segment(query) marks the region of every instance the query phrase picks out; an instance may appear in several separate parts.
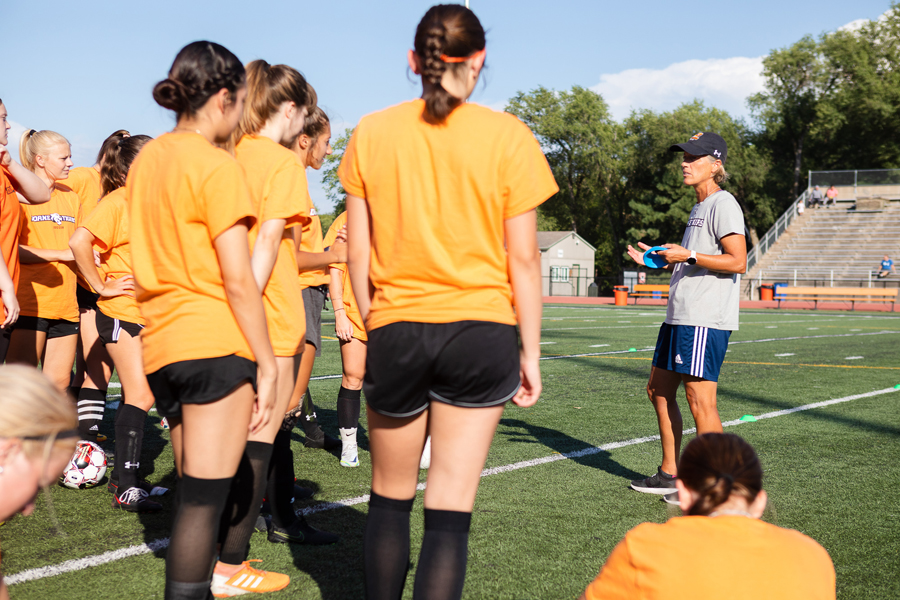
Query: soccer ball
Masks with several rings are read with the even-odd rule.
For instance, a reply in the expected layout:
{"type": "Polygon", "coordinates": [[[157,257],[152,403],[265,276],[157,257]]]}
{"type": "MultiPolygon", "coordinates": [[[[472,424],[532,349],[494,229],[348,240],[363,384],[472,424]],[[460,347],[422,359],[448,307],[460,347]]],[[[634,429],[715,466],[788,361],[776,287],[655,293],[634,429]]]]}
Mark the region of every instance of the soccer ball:
{"type": "Polygon", "coordinates": [[[85,440],[80,440],[77,445],[75,452],[64,471],[60,481],[63,486],[73,489],[83,489],[95,486],[104,478],[107,470],[107,458],[103,450],[95,443],[85,440]]]}

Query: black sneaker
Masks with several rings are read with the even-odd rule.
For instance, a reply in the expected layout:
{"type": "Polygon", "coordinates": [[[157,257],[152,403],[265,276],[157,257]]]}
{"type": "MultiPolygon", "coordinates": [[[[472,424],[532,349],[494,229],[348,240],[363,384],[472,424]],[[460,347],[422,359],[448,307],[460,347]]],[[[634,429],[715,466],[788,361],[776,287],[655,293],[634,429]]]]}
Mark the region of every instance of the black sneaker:
{"type": "Polygon", "coordinates": [[[258,515],[254,528],[256,532],[268,532],[269,522],[270,518],[262,515],[258,515]]]}
{"type": "Polygon", "coordinates": [[[675,483],[676,477],[663,472],[660,466],[656,475],[640,480],[635,480],[631,481],[630,487],[639,492],[665,495],[676,491],[676,487],[675,483]]]}
{"type": "Polygon", "coordinates": [[[149,499],[149,494],[144,490],[138,487],[131,487],[119,496],[114,495],[111,507],[125,510],[129,512],[142,513],[158,512],[162,510],[162,505],[149,499]]]}
{"type": "MultiPolygon", "coordinates": [[[[150,496],[161,496],[169,492],[169,488],[159,486],[155,486],[142,479],[138,483],[138,487],[144,490],[150,496]]],[[[118,481],[111,478],[109,479],[107,486],[108,491],[116,495],[118,488],[118,481]]]]}
{"type": "Polygon", "coordinates": [[[304,446],[314,449],[336,450],[342,447],[341,441],[324,433],[320,427],[311,433],[307,433],[304,443],[304,446]]]}
{"type": "Polygon", "coordinates": [[[336,543],[339,539],[337,535],[332,533],[323,531],[316,529],[309,525],[303,517],[300,517],[285,529],[276,526],[271,522],[268,523],[268,541],[275,543],[289,543],[315,545],[324,545],[336,543]]]}

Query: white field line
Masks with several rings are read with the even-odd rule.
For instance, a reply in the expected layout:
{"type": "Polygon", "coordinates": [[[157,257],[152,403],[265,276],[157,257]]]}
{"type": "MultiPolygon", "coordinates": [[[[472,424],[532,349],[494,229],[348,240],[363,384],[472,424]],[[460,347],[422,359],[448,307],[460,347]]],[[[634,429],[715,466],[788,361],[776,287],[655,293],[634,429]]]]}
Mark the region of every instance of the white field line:
{"type": "MultiPolygon", "coordinates": [[[[169,543],[169,538],[161,538],[144,544],[136,545],[101,554],[68,561],[58,564],[27,570],[5,577],[5,582],[9,586],[24,582],[36,580],[105,564],[125,558],[154,552],[167,547],[169,543]]],[[[578,458],[629,446],[660,440],[659,434],[601,445],[567,453],[557,454],[482,470],[481,478],[563,460],[578,458]]],[[[757,420],[768,419],[851,401],[900,391],[894,387],[813,403],[787,409],[766,413],[756,416],[757,420]]],[[[297,515],[309,515],[361,504],[369,501],[369,495],[363,495],[334,502],[324,503],[297,511],[297,515]]],[[[747,423],[738,419],[722,423],[723,427],[730,427],[747,423]]],[[[425,489],[425,483],[419,483],[416,489],[421,491],[425,489]]],[[[696,428],[684,430],[684,434],[694,433],[696,428]]]]}

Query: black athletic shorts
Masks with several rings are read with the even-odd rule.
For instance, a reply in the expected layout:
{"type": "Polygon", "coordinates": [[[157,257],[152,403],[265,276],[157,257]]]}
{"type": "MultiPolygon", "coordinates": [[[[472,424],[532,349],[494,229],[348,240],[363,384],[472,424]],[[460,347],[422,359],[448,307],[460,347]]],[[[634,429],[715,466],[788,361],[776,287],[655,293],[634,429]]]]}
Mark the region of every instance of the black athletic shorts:
{"type": "Polygon", "coordinates": [[[315,357],[321,357],[321,315],[324,308],[327,289],[325,286],[305,287],[302,292],[306,318],[306,343],[312,345],[316,348],[315,357]]]}
{"type": "Polygon", "coordinates": [[[368,332],[368,347],[363,390],[369,406],[378,413],[394,417],[411,416],[426,410],[432,400],[463,407],[488,407],[505,403],[513,397],[521,385],[518,340],[515,326],[483,321],[461,321],[448,323],[397,322],[368,332]]]}
{"type": "Polygon", "coordinates": [[[170,364],[147,376],[148,383],[155,397],[158,413],[166,417],[180,417],[182,404],[208,404],[223,398],[247,380],[256,388],[257,367],[256,363],[245,358],[234,355],[229,356],[182,361],[170,364]]]}
{"type": "Polygon", "coordinates": [[[74,335],[77,335],[79,331],[79,322],[59,319],[47,319],[38,317],[26,316],[20,316],[14,326],[15,329],[28,330],[43,332],[47,334],[47,339],[52,339],[74,335]]]}
{"type": "Polygon", "coordinates": [[[100,295],[82,287],[80,284],[76,286],[76,298],[80,310],[98,310],[97,300],[100,295]]]}
{"type": "Polygon", "coordinates": [[[138,337],[144,326],[139,324],[114,318],[107,315],[100,310],[96,310],[96,326],[98,331],[99,339],[103,345],[117,343],[122,330],[126,331],[133,338],[138,337]]]}
{"type": "Polygon", "coordinates": [[[12,326],[10,326],[0,331],[0,365],[5,361],[10,341],[12,326]]]}

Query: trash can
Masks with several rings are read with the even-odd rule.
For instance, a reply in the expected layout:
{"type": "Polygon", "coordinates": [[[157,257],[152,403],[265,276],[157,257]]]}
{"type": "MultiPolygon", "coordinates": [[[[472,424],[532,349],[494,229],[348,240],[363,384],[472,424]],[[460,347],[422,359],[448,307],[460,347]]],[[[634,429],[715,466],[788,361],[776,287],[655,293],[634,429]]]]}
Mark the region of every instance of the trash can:
{"type": "Polygon", "coordinates": [[[785,293],[782,291],[778,291],[782,288],[788,287],[788,283],[774,283],[774,300],[785,300],[785,293]]]}
{"type": "Polygon", "coordinates": [[[629,291],[629,287],[624,285],[618,285],[613,288],[614,289],[615,305],[618,306],[626,306],[629,291]]]}
{"type": "Polygon", "coordinates": [[[765,301],[773,301],[774,287],[772,284],[764,284],[760,286],[760,300],[765,301]]]}
{"type": "Polygon", "coordinates": [[[598,297],[599,293],[599,288],[596,282],[591,282],[588,286],[588,297],[598,297]]]}

